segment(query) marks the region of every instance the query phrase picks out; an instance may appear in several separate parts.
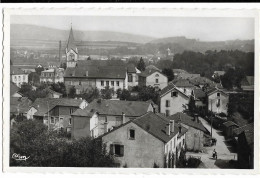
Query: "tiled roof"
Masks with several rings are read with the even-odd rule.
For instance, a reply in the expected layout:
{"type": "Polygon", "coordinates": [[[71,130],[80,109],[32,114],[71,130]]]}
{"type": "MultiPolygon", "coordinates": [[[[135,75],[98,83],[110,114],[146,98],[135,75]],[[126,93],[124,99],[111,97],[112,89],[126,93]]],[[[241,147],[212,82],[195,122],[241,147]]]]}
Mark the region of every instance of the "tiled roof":
{"type": "Polygon", "coordinates": [[[179,74],[180,73],[188,73],[188,72],[182,69],[172,69],[173,73],[179,74]]]}
{"type": "Polygon", "coordinates": [[[226,121],[228,122],[224,122],[223,125],[227,127],[234,126],[240,127],[237,125],[237,124],[231,121],[226,121]]]}
{"type": "Polygon", "coordinates": [[[161,70],[155,66],[153,65],[150,65],[146,66],[145,70],[155,70],[160,72],[161,70]]]}
{"type": "Polygon", "coordinates": [[[16,67],[12,66],[10,68],[10,73],[11,75],[15,75],[26,74],[23,70],[22,71],[20,67],[16,67]]]}
{"type": "Polygon", "coordinates": [[[210,86],[215,87],[216,83],[215,85],[215,82],[214,82],[209,79],[205,77],[196,77],[189,79],[192,84],[197,85],[203,85],[208,84],[210,86]]]}
{"type": "Polygon", "coordinates": [[[246,76],[241,82],[241,86],[253,86],[254,84],[254,76],[246,76]]]}
{"type": "Polygon", "coordinates": [[[13,113],[27,113],[27,112],[29,109],[32,103],[33,102],[26,97],[20,97],[22,98],[14,97],[10,97],[10,112],[13,113]]]}
{"type": "Polygon", "coordinates": [[[193,120],[194,118],[190,116],[189,116],[186,114],[179,112],[175,114],[168,117],[167,118],[167,119],[172,120],[173,120],[177,123],[178,122],[180,122],[184,124],[197,129],[202,131],[206,133],[207,132],[208,132],[206,128],[199,122],[197,122],[193,120]]]}
{"type": "Polygon", "coordinates": [[[200,74],[196,74],[184,73],[179,73],[178,78],[179,79],[191,79],[195,78],[200,77],[200,74]]]}
{"type": "Polygon", "coordinates": [[[59,98],[37,98],[33,104],[32,106],[37,109],[37,113],[36,111],[35,115],[40,116],[42,116],[52,109],[56,106],[65,106],[78,107],[83,101],[84,100],[77,99],[59,98]]]}
{"type": "Polygon", "coordinates": [[[148,111],[148,107],[149,107],[151,103],[150,102],[140,101],[133,101],[113,100],[101,100],[95,99],[85,108],[83,110],[81,109],[76,110],[72,115],[83,116],[87,116],[91,117],[95,112],[97,112],[102,115],[122,115],[122,111],[127,116],[131,117],[136,117],[140,116],[144,114],[148,111]]]}
{"type": "Polygon", "coordinates": [[[127,67],[127,72],[130,73],[136,73],[136,69],[134,64],[128,64],[127,67]]]}
{"type": "Polygon", "coordinates": [[[177,91],[187,98],[189,98],[189,96],[184,93],[177,88],[174,84],[170,82],[168,85],[169,86],[167,86],[161,90],[160,94],[160,98],[161,97],[169,92],[173,90],[177,91]]]}
{"type": "MultiPolygon", "coordinates": [[[[179,134],[179,129],[177,125],[175,125],[174,130],[174,132],[171,132],[170,135],[167,135],[166,132],[166,127],[168,123],[169,125],[169,120],[163,118],[157,115],[152,112],[148,112],[148,113],[140,117],[133,120],[132,122],[134,123],[149,133],[162,141],[166,143],[172,139],[176,134],[179,134]]],[[[181,133],[182,134],[183,134],[187,132],[187,129],[183,127],[182,126],[181,133]]]]}
{"type": "Polygon", "coordinates": [[[82,77],[87,78],[114,79],[125,79],[127,70],[126,66],[124,63],[116,61],[112,61],[106,60],[107,61],[97,60],[86,60],[82,61],[78,61],[77,66],[72,68],[66,68],[64,77],[82,77]]]}
{"type": "Polygon", "coordinates": [[[20,88],[16,86],[13,82],[10,82],[10,95],[12,95],[19,91],[20,89],[20,88]]]}
{"type": "Polygon", "coordinates": [[[149,76],[154,73],[157,72],[158,72],[163,75],[165,74],[163,74],[159,71],[155,69],[144,69],[146,70],[138,74],[140,76],[145,77],[149,76]]]}
{"type": "Polygon", "coordinates": [[[248,131],[246,131],[244,132],[246,140],[250,148],[253,149],[254,145],[254,132],[248,131]]]}
{"type": "Polygon", "coordinates": [[[198,88],[200,89],[195,88],[193,91],[194,97],[198,99],[206,97],[206,94],[202,89],[198,88]]]}
{"type": "Polygon", "coordinates": [[[226,95],[228,95],[228,93],[227,93],[221,89],[215,87],[213,88],[212,88],[206,92],[208,96],[209,95],[210,95],[216,92],[220,92],[226,95]]]}
{"type": "Polygon", "coordinates": [[[243,132],[247,131],[250,132],[254,132],[254,123],[251,123],[240,127],[233,130],[236,135],[238,135],[243,132]]]}
{"type": "Polygon", "coordinates": [[[220,76],[225,74],[225,71],[214,71],[214,74],[216,74],[220,76]]]}
{"type": "Polygon", "coordinates": [[[54,91],[48,88],[46,88],[47,92],[52,94],[63,95],[61,93],[54,91]]]}
{"type": "Polygon", "coordinates": [[[173,81],[173,84],[177,87],[193,87],[195,86],[188,81],[190,80],[184,79],[181,79],[173,81]]]}

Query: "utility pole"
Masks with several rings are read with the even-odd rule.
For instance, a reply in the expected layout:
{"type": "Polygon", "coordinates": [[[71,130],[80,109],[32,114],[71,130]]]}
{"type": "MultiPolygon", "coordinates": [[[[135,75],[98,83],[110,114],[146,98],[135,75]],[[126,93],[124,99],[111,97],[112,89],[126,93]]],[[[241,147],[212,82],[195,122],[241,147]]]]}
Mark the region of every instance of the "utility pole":
{"type": "Polygon", "coordinates": [[[212,99],[210,100],[211,102],[211,138],[212,136],[212,116],[213,118],[212,113],[213,113],[212,110],[212,99]]]}

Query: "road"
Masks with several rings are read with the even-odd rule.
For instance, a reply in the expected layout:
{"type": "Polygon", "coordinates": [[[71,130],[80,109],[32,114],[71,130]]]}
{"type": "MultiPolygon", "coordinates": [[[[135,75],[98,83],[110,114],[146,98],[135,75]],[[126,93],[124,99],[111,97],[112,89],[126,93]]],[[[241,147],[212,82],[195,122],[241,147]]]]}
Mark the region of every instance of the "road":
{"type": "MultiPolygon", "coordinates": [[[[187,152],[186,154],[187,156],[191,156],[200,157],[202,162],[203,168],[228,168],[229,164],[228,162],[231,160],[236,160],[237,158],[237,154],[232,151],[232,146],[229,146],[226,141],[224,135],[223,137],[222,131],[212,128],[212,137],[216,138],[217,140],[217,144],[211,147],[205,147],[205,149],[203,153],[199,153],[187,152]],[[212,153],[214,149],[216,150],[218,156],[218,160],[212,159],[212,153]]],[[[202,118],[199,118],[204,127],[210,131],[211,130],[211,126],[210,125],[207,121],[202,118]]]]}

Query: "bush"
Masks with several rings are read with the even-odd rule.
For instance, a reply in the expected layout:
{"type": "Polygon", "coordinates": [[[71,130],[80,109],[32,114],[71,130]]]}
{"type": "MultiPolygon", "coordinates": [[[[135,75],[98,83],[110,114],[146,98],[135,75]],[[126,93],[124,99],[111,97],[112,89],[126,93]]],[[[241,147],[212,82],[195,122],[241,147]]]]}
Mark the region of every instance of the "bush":
{"type": "Polygon", "coordinates": [[[188,158],[186,166],[188,168],[196,168],[200,165],[201,161],[200,159],[191,157],[189,158],[188,158]]]}

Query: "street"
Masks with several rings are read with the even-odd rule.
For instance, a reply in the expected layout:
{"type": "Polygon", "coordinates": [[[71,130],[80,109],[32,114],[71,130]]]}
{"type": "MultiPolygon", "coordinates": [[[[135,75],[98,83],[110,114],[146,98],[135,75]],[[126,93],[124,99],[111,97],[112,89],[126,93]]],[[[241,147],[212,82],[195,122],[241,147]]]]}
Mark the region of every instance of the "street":
{"type": "MultiPolygon", "coordinates": [[[[223,134],[222,135],[222,131],[212,128],[212,137],[217,139],[217,141],[216,145],[209,147],[204,147],[204,151],[201,153],[188,152],[187,151],[186,156],[190,156],[199,157],[201,158],[202,163],[200,166],[200,168],[216,168],[214,169],[221,168],[230,168],[229,161],[232,160],[236,160],[237,158],[237,154],[233,151],[233,147],[227,144],[228,143],[223,134]],[[214,149],[216,150],[217,154],[217,160],[213,159],[212,157],[212,153],[214,149]]],[[[201,122],[208,131],[211,131],[211,128],[209,123],[205,120],[203,118],[199,118],[201,122]]]]}

